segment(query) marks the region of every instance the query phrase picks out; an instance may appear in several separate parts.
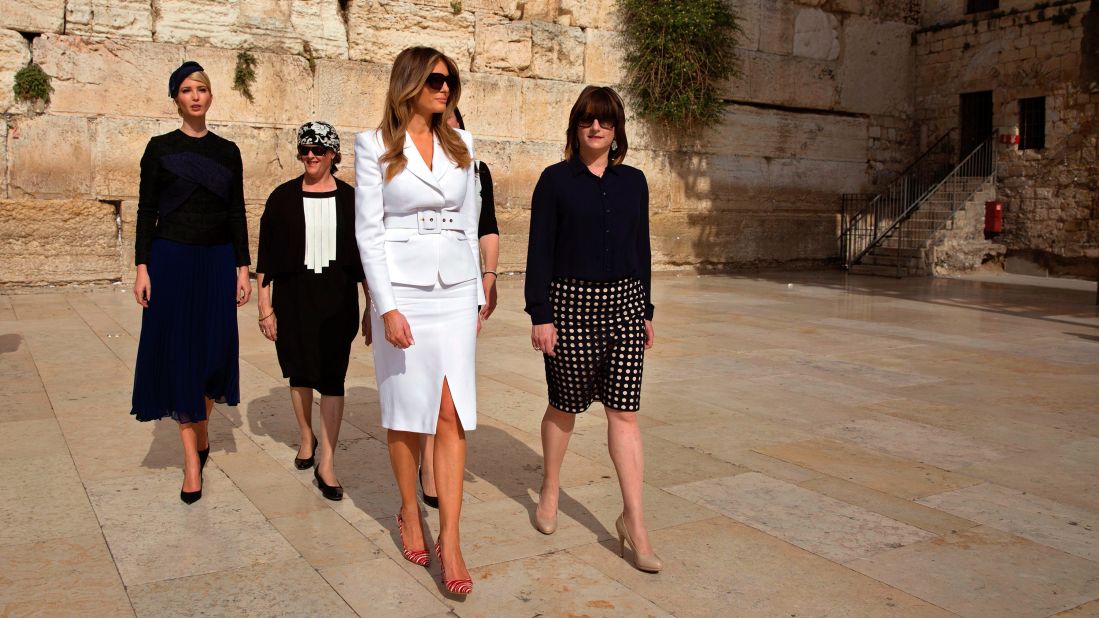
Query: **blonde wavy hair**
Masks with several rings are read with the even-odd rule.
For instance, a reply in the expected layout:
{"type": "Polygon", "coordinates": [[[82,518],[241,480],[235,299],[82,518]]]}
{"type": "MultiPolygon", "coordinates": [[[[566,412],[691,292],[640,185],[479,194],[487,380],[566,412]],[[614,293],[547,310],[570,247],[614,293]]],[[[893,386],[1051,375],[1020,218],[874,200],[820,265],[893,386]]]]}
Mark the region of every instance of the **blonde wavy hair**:
{"type": "MultiPolygon", "coordinates": [[[[206,86],[212,96],[213,93],[211,81],[207,73],[203,71],[195,71],[183,79],[180,83],[189,79],[197,81],[206,86]]],[[[177,96],[173,99],[177,108],[177,114],[182,117],[183,113],[182,107],[178,100],[179,95],[177,92],[177,96]]]]}
{"type": "MultiPolygon", "coordinates": [[[[384,180],[388,182],[407,166],[407,159],[404,154],[405,135],[411,119],[415,100],[425,86],[425,81],[439,60],[443,60],[451,76],[458,78],[459,74],[457,66],[452,59],[436,49],[425,47],[409,47],[400,52],[395,59],[391,72],[383,117],[379,127],[385,151],[379,161],[387,166],[384,180]]],[[[467,168],[471,163],[470,153],[457,131],[446,124],[445,120],[457,107],[461,93],[460,81],[450,91],[445,112],[432,115],[430,126],[433,133],[437,135],[445,155],[460,168],[467,168]]]]}

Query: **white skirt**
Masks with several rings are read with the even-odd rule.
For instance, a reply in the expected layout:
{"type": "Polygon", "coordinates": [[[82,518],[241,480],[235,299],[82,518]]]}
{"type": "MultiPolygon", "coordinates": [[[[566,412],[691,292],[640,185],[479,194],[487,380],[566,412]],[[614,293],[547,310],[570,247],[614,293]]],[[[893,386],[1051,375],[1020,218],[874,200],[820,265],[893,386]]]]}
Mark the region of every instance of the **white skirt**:
{"type": "Polygon", "coordinates": [[[372,305],[371,319],[374,336],[373,354],[380,401],[382,425],[389,429],[434,435],[438,418],[444,377],[448,384],[463,428],[468,431],[476,428],[476,394],[475,369],[477,314],[477,279],[450,286],[444,285],[438,280],[433,287],[392,284],[398,309],[409,322],[414,344],[405,350],[398,349],[384,339],[384,324],[372,305]]]}

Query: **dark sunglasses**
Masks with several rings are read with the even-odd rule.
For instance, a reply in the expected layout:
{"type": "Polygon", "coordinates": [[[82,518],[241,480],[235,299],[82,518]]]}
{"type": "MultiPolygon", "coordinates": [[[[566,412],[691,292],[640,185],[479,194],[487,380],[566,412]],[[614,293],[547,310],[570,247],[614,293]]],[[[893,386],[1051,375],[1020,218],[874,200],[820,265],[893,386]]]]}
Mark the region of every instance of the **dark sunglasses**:
{"type": "Polygon", "coordinates": [[[323,157],[329,150],[326,146],[320,145],[307,146],[305,145],[298,145],[298,152],[299,156],[305,156],[310,153],[318,157],[323,157]]]}
{"type": "Polygon", "coordinates": [[[455,75],[445,75],[441,73],[433,72],[426,77],[425,84],[433,90],[441,90],[445,82],[451,91],[455,89],[459,86],[459,78],[455,75]]]}
{"type": "Polygon", "coordinates": [[[583,117],[579,120],[578,125],[581,128],[587,129],[593,126],[595,120],[598,120],[601,128],[608,130],[614,130],[616,125],[615,120],[610,118],[598,118],[587,116],[588,117],[583,117]]]}

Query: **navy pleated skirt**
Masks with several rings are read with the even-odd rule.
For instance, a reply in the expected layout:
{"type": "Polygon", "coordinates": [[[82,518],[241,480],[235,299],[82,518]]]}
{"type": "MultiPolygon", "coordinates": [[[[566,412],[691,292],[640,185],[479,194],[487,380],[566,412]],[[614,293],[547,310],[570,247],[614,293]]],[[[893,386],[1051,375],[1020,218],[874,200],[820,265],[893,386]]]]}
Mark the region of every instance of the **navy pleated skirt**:
{"type": "Polygon", "coordinates": [[[239,348],[235,301],[236,283],[235,253],[231,244],[206,246],[186,244],[162,239],[154,239],[148,264],[151,289],[149,307],[143,310],[141,331],[136,363],[131,413],[141,422],[170,417],[181,423],[206,421],[204,396],[227,405],[239,404],[239,348]]]}

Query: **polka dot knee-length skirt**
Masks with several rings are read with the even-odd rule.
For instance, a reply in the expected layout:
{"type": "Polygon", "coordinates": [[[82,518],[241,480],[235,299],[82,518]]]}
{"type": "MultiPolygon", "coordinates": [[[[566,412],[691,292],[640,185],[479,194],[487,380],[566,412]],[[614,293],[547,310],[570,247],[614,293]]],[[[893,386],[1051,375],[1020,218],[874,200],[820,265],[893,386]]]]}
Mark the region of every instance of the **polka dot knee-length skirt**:
{"type": "Polygon", "coordinates": [[[608,282],[592,282],[558,277],[550,285],[550,299],[553,310],[553,321],[558,337],[554,358],[544,354],[545,369],[550,404],[564,412],[582,413],[595,401],[600,401],[608,408],[624,411],[639,411],[645,340],[644,316],[645,300],[644,289],[640,281],[632,278],[608,282]]]}

